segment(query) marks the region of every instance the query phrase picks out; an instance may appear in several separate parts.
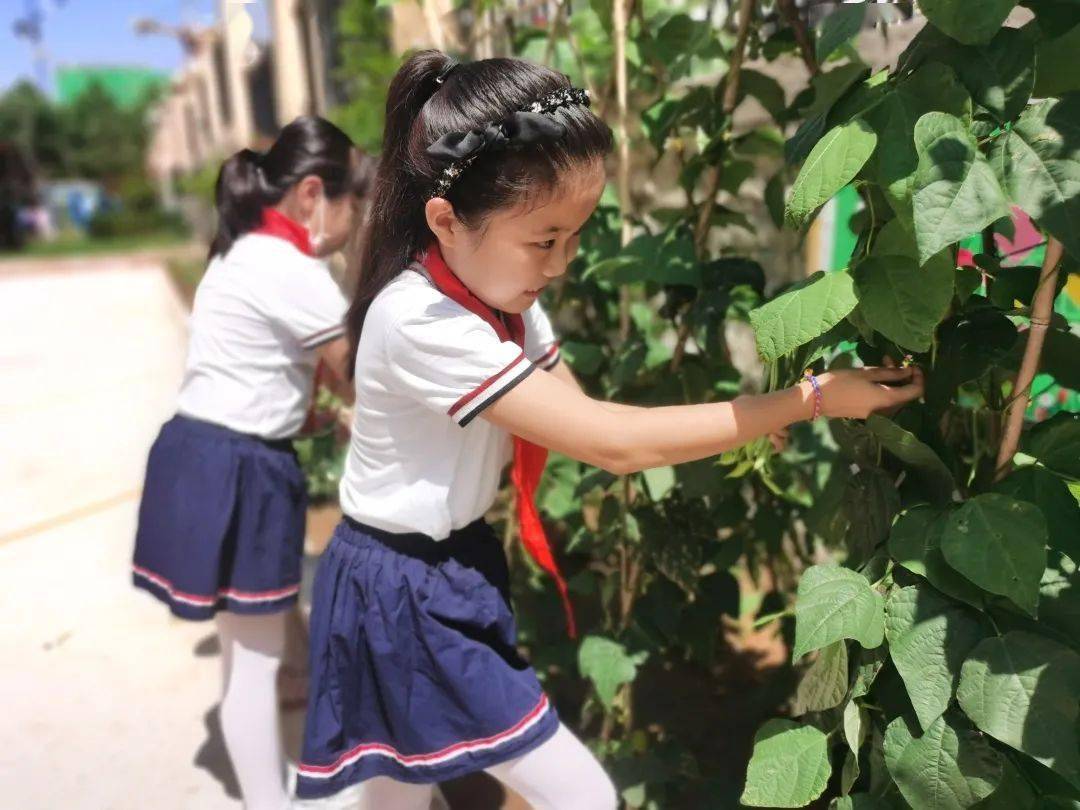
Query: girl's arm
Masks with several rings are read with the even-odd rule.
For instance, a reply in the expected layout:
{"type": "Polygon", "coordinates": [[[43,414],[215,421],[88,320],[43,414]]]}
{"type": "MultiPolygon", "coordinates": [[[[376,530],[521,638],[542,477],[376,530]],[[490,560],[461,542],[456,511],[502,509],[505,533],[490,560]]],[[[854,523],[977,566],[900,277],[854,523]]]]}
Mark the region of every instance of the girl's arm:
{"type": "Polygon", "coordinates": [[[346,373],[348,364],[350,360],[349,347],[349,340],[345,337],[340,337],[326,343],[317,349],[317,355],[326,365],[329,373],[328,378],[324,381],[334,394],[340,398],[348,405],[354,404],[355,398],[355,388],[346,373]]]}
{"type": "MultiPolygon", "coordinates": [[[[559,361],[553,368],[549,369],[548,373],[554,376],[572,386],[579,392],[584,395],[584,390],[568,365],[564,360],[560,359],[559,361]]],[[[618,403],[596,400],[591,400],[600,406],[610,411],[623,411],[634,410],[634,406],[623,405],[618,403]]]]}
{"type": "MultiPolygon", "coordinates": [[[[537,370],[486,409],[482,417],[514,434],[555,451],[618,475],[706,458],[743,445],[759,437],[778,432],[795,422],[810,418],[813,411],[813,393],[809,382],[767,394],[741,397],[729,402],[647,408],[606,403],[591,399],[560,375],[556,366],[556,374],[537,370]]],[[[923,395],[922,371],[914,368],[879,368],[833,371],[819,376],[825,415],[864,418],[871,412],[900,405],[923,395]]]]}

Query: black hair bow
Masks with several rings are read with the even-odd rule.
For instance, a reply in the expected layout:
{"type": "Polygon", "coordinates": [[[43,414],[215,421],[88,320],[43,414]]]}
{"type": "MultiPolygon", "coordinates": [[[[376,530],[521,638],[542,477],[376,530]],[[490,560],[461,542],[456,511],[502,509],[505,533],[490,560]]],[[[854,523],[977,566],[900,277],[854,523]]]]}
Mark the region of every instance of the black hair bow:
{"type": "Polygon", "coordinates": [[[433,160],[450,163],[472,160],[482,152],[519,148],[534,143],[557,140],[565,134],[565,127],[547,115],[529,112],[516,112],[501,121],[490,123],[483,127],[464,132],[449,132],[427,148],[426,152],[433,160]]]}

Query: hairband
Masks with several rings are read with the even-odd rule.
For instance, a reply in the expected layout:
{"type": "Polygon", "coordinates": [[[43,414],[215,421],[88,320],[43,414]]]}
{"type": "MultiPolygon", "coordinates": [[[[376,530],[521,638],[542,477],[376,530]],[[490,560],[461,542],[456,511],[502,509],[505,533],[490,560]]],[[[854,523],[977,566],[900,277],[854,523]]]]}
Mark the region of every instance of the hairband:
{"type": "Polygon", "coordinates": [[[590,98],[587,90],[571,87],[555,91],[502,119],[468,131],[447,133],[428,147],[426,152],[434,161],[447,163],[434,182],[429,199],[444,196],[464,170],[486,151],[498,151],[521,148],[530,144],[557,140],[565,134],[565,126],[552,118],[551,114],[564,106],[590,106],[590,98]]]}

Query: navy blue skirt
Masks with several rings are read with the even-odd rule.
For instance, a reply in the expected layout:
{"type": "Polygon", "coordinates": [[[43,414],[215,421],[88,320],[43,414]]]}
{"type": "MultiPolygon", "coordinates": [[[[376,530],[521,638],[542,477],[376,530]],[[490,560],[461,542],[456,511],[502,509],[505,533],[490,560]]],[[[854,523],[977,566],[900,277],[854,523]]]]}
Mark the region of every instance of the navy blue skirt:
{"type": "Polygon", "coordinates": [[[178,415],[163,426],[151,449],[140,507],[133,563],[133,583],[166,603],[174,615],[191,620],[210,619],[219,609],[248,615],[281,611],[297,600],[300,584],[307,501],[306,482],[289,440],[262,440],[221,426],[178,415]]]}
{"type": "Polygon", "coordinates": [[[302,756],[298,772],[297,797],[322,798],[377,775],[412,783],[432,783],[455,778],[519,757],[549,739],[560,723],[529,664],[517,653],[515,624],[508,597],[508,570],[502,546],[490,527],[480,519],[439,542],[421,534],[396,534],[375,529],[344,518],[321,560],[315,580],[311,621],[311,681],[302,756]]]}

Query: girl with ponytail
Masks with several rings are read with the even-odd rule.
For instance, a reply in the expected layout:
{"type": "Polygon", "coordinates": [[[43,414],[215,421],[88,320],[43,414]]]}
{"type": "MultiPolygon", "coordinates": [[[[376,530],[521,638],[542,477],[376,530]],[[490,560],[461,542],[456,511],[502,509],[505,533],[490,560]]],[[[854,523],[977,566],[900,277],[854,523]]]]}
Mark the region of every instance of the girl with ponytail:
{"type": "Polygon", "coordinates": [[[347,242],[374,176],[374,164],[336,127],[320,118],[304,117],[287,125],[266,154],[244,149],[223,163],[216,185],[218,229],[210,249],[209,265],[196,293],[189,325],[189,349],[176,415],[165,424],[150,451],[139,514],[133,564],[133,583],[162,601],[176,617],[189,620],[215,619],[221,641],[224,687],[220,710],[222,730],[247,810],[280,810],[289,806],[278,722],[276,678],[284,647],[286,611],[298,600],[306,511],[306,483],[291,444],[308,411],[316,362],[323,359],[344,380],[346,300],[330,274],[325,260],[347,242]]]}
{"type": "Polygon", "coordinates": [[[590,752],[561,724],[534,672],[518,653],[503,546],[483,518],[495,499],[502,470],[509,460],[523,544],[560,590],[571,636],[576,632],[567,592],[532,499],[550,449],[618,474],[709,457],[820,414],[857,417],[919,397],[923,381],[918,369],[863,369],[823,374],[786,390],[724,402],[647,409],[598,401],[584,394],[565,363],[539,298],[544,288],[565,273],[605,185],[604,160],[613,139],[607,126],[590,111],[588,94],[552,70],[518,59],[490,59],[460,65],[437,51],[424,51],[407,60],[390,85],[384,146],[375,183],[360,282],[346,318],[355,356],[357,404],[340,500],[345,515],[319,565],[311,621],[311,687],[297,795],[318,798],[363,781],[365,807],[383,810],[426,810],[433,783],[483,769],[516,790],[537,810],[612,810],[616,791],[590,752]]]}

